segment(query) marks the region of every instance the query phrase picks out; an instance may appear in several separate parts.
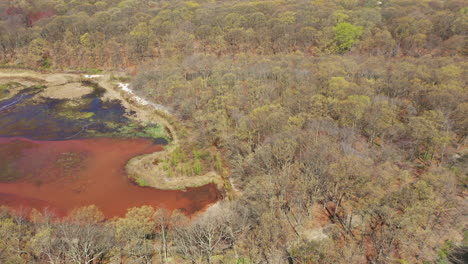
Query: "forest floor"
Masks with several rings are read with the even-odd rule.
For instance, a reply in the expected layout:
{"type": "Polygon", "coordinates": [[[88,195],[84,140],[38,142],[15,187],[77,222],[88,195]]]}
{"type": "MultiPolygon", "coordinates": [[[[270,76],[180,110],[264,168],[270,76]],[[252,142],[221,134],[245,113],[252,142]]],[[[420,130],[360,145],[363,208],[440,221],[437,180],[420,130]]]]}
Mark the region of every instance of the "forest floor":
{"type": "Polygon", "coordinates": [[[10,69],[0,69],[0,81],[14,81],[28,86],[32,84],[42,84],[48,87],[39,95],[46,97],[66,99],[78,98],[92,91],[80,83],[85,80],[97,83],[100,87],[104,88],[106,92],[103,97],[104,100],[119,100],[126,110],[133,113],[130,117],[140,122],[153,124],[156,123],[164,127],[170,135],[171,140],[170,144],[166,146],[164,151],[156,152],[135,157],[129,160],[126,166],[127,175],[140,185],[167,190],[181,190],[190,187],[198,187],[211,183],[215,183],[220,189],[224,185],[222,177],[215,172],[211,171],[203,175],[191,176],[169,176],[162,168],[161,160],[169,157],[171,152],[179,146],[179,137],[174,125],[176,119],[166,112],[160,111],[149,105],[143,105],[139,103],[135,95],[130,94],[124,91],[118,86],[118,82],[111,77],[116,75],[109,73],[101,75],[84,75],[72,73],[42,73],[28,70],[10,69]]]}

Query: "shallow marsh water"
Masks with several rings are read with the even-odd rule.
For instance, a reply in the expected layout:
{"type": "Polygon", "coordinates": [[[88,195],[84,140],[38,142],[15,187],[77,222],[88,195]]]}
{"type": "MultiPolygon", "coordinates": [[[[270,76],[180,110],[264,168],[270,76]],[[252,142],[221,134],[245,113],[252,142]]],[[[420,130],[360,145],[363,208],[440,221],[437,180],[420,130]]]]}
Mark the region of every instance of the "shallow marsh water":
{"type": "MultiPolygon", "coordinates": [[[[0,136],[19,136],[33,139],[48,140],[64,140],[74,138],[88,138],[98,136],[112,136],[131,137],[132,135],[119,134],[120,130],[131,123],[130,119],[125,116],[125,110],[118,101],[109,101],[103,102],[100,97],[101,94],[92,94],[84,96],[78,100],[64,99],[54,99],[37,96],[38,91],[25,89],[14,97],[0,102],[0,136]]],[[[143,128],[142,124],[138,129],[143,128]]]]}
{"type": "Polygon", "coordinates": [[[161,151],[163,147],[160,143],[167,143],[167,137],[159,126],[152,124],[143,124],[134,122],[126,115],[125,110],[118,101],[105,101],[101,99],[102,91],[98,90],[77,100],[65,99],[53,99],[40,97],[40,89],[25,89],[15,96],[0,102],[0,205],[6,205],[18,209],[35,208],[41,210],[47,209],[60,216],[66,215],[72,208],[93,204],[99,207],[107,217],[123,216],[128,208],[136,206],[150,205],[156,208],[163,207],[171,210],[180,208],[188,214],[194,213],[219,200],[220,194],[215,185],[208,185],[198,188],[190,188],[184,191],[167,191],[138,186],[129,180],[124,169],[126,162],[132,157],[157,151],[161,151]]]}

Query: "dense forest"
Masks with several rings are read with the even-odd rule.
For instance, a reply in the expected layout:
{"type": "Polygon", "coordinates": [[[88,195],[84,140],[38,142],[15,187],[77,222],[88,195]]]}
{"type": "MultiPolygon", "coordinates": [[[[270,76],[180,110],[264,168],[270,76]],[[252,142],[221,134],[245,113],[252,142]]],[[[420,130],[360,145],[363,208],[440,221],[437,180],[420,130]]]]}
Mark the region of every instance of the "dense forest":
{"type": "Polygon", "coordinates": [[[468,249],[467,217],[468,151],[466,146],[468,130],[467,54],[468,6],[464,0],[300,0],[295,1],[173,0],[11,0],[0,2],[0,66],[28,68],[46,71],[126,71],[133,76],[131,85],[138,94],[167,108],[189,131],[190,147],[200,149],[216,148],[221,153],[222,166],[231,181],[224,199],[206,212],[189,219],[177,212],[170,214],[147,207],[129,209],[126,217],[105,221],[98,208],[91,206],[76,210],[64,220],[58,220],[44,212],[34,212],[28,217],[3,209],[0,215],[0,263],[408,263],[465,263],[468,249]]]}

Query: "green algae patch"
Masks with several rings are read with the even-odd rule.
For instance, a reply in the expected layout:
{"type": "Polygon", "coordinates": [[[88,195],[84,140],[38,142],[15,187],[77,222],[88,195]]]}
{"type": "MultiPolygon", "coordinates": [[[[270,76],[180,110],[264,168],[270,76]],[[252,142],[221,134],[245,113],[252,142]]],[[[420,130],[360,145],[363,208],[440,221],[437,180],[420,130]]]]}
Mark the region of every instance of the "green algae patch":
{"type": "Polygon", "coordinates": [[[6,99],[7,95],[8,97],[10,93],[9,87],[9,83],[5,84],[0,85],[0,100],[2,99],[6,99]]]}
{"type": "Polygon", "coordinates": [[[96,113],[92,112],[84,111],[88,106],[91,103],[92,99],[82,98],[84,99],[65,100],[57,105],[56,108],[56,114],[57,116],[71,120],[89,119],[96,115],[94,114],[96,113]]]}
{"type": "Polygon", "coordinates": [[[0,85],[0,100],[5,100],[10,98],[14,96],[16,94],[12,91],[15,89],[19,87],[23,87],[20,83],[14,82],[7,82],[9,83],[1,84],[0,85]]]}
{"type": "Polygon", "coordinates": [[[94,116],[96,114],[92,112],[81,112],[67,111],[65,112],[59,112],[58,115],[69,119],[76,119],[74,120],[83,119],[88,119],[94,116]]]}
{"type": "Polygon", "coordinates": [[[102,125],[106,128],[102,130],[96,130],[92,128],[88,128],[86,132],[89,136],[96,137],[108,137],[131,138],[144,138],[156,140],[157,139],[164,139],[165,143],[170,142],[170,137],[167,133],[164,126],[156,124],[147,124],[139,122],[134,122],[130,121],[129,123],[123,125],[122,123],[109,121],[110,122],[103,122],[102,125]]]}

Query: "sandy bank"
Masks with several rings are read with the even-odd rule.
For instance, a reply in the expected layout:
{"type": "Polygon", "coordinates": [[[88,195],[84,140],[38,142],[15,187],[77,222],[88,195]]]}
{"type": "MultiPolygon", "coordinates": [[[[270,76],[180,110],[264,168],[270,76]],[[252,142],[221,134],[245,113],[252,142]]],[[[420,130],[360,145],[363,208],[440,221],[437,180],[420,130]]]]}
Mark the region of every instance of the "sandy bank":
{"type": "Polygon", "coordinates": [[[67,84],[49,87],[42,92],[41,95],[42,96],[55,99],[75,99],[80,98],[85,95],[93,92],[93,88],[91,87],[85,86],[80,83],[69,83],[67,84]]]}

